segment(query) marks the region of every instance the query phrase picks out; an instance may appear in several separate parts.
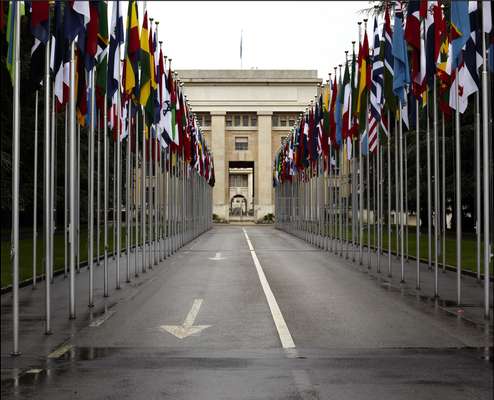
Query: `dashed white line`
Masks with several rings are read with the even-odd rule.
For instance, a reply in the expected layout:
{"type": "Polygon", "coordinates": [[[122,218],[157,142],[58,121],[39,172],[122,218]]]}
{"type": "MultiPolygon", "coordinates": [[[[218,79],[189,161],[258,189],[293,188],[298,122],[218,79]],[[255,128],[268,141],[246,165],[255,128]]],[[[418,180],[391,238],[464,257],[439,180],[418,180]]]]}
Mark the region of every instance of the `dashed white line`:
{"type": "Polygon", "coordinates": [[[89,324],[89,327],[98,327],[108,320],[115,312],[114,310],[110,310],[105,313],[99,318],[93,321],[89,324]]]}
{"type": "Polygon", "coordinates": [[[245,228],[242,228],[253,260],[263,289],[279,336],[283,349],[293,349],[296,347],[281,311],[271,289],[255,251],[246,231],[245,228]]]}

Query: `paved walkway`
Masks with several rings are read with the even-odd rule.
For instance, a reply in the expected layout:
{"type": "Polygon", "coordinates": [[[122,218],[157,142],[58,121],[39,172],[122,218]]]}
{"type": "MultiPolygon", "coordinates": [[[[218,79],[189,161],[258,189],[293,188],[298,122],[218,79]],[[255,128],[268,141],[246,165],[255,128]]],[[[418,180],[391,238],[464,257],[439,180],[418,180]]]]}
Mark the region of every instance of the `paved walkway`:
{"type": "MultiPolygon", "coordinates": [[[[318,249],[295,237],[269,226],[216,226],[155,267],[115,290],[114,262],[110,264],[110,297],[102,297],[102,267],[97,267],[95,275],[95,307],[87,308],[88,274],[84,267],[76,278],[77,320],[68,320],[68,280],[57,276],[53,285],[52,335],[44,335],[44,282],[35,291],[28,287],[20,289],[20,357],[11,357],[11,294],[2,295],[1,361],[2,365],[2,398],[75,399],[237,399],[490,399],[492,395],[492,321],[487,323],[477,314],[482,305],[482,290],[475,278],[463,277],[465,307],[454,307],[456,276],[451,271],[440,275],[440,300],[431,300],[432,273],[425,269],[422,274],[422,290],[415,291],[414,262],[408,262],[405,285],[400,285],[397,264],[393,264],[393,277],[318,249]]],[[[123,256],[121,277],[125,280],[126,262],[123,256]]]]}

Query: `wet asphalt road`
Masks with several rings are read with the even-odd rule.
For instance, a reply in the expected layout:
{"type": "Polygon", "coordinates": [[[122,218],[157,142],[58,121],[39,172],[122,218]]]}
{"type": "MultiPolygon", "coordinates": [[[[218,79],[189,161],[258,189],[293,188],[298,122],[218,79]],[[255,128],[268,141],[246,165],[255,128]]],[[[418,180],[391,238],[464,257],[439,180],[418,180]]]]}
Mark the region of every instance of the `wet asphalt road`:
{"type": "Polygon", "coordinates": [[[2,379],[1,398],[44,399],[410,399],[492,399],[492,339],[490,333],[422,302],[404,297],[400,292],[387,290],[357,270],[348,267],[348,262],[319,250],[294,237],[270,227],[249,226],[245,228],[295,346],[291,349],[284,349],[242,227],[238,226],[219,226],[204,234],[147,274],[141,285],[129,295],[122,296],[101,316],[80,326],[63,346],[59,347],[60,357],[32,359],[15,379],[2,379]],[[165,325],[192,331],[191,327],[202,326],[202,330],[182,339],[178,338],[165,329],[165,325]]]}

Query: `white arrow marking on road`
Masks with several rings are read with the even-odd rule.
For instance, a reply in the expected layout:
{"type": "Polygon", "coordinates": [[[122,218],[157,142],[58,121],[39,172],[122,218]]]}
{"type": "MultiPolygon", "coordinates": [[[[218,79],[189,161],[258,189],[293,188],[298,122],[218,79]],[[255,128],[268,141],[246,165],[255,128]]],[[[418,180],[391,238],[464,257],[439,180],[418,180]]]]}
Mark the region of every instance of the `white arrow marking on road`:
{"type": "Polygon", "coordinates": [[[185,338],[189,336],[199,334],[203,330],[211,326],[212,325],[193,325],[203,301],[203,299],[195,299],[191,309],[187,315],[182,325],[164,325],[160,326],[161,329],[172,334],[178,338],[181,339],[185,338]]]}
{"type": "Polygon", "coordinates": [[[221,257],[221,252],[217,252],[215,255],[215,257],[211,258],[208,259],[210,260],[215,260],[213,261],[222,260],[226,259],[223,257],[221,257]]]}

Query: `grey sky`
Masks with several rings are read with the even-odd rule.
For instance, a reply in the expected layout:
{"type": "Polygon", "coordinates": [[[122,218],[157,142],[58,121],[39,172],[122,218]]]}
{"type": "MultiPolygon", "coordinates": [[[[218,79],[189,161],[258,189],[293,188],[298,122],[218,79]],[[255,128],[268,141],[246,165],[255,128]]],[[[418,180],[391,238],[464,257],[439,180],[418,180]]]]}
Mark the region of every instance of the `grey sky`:
{"type": "MultiPolygon", "coordinates": [[[[174,69],[231,69],[240,68],[240,34],[243,29],[243,68],[248,69],[256,67],[260,69],[317,69],[319,78],[327,79],[328,72],[333,72],[333,67],[344,61],[344,50],[351,50],[351,40],[358,40],[358,29],[357,22],[364,17],[358,11],[369,6],[369,1],[348,1],[308,2],[304,1],[274,2],[269,1],[249,2],[235,1],[231,2],[213,1],[209,2],[165,1],[147,1],[148,15],[160,21],[159,28],[159,37],[163,42],[165,55],[172,57],[174,69]]],[[[139,15],[142,23],[143,2],[139,2],[139,15]]],[[[124,10],[126,16],[126,2],[124,10]]]]}

